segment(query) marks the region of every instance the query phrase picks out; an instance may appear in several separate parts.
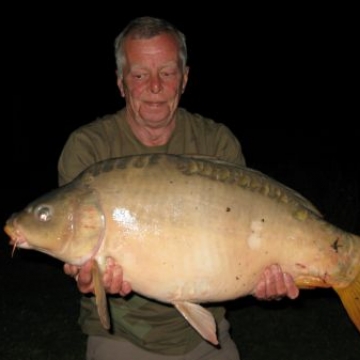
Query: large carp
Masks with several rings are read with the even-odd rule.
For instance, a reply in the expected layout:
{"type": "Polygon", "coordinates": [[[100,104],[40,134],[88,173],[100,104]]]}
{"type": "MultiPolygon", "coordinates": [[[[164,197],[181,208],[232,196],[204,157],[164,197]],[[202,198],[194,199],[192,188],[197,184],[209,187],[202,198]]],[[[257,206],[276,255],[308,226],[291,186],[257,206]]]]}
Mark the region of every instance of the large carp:
{"type": "Polygon", "coordinates": [[[200,303],[226,301],[251,294],[266,266],[277,262],[285,272],[290,272],[299,288],[331,287],[338,293],[352,321],[360,332],[360,237],[342,230],[325,221],[315,207],[300,194],[260,172],[209,158],[154,154],[117,158],[94,164],[69,184],[54,190],[31,203],[22,211],[11,216],[4,229],[11,239],[10,244],[21,248],[38,250],[68,263],[80,265],[94,257],[95,292],[100,318],[105,327],[109,328],[105,293],[101,285],[101,273],[105,266],[107,257],[111,256],[123,267],[124,279],[130,282],[134,291],[147,297],[173,305],[205,339],[214,344],[218,343],[214,318],[200,303]]]}

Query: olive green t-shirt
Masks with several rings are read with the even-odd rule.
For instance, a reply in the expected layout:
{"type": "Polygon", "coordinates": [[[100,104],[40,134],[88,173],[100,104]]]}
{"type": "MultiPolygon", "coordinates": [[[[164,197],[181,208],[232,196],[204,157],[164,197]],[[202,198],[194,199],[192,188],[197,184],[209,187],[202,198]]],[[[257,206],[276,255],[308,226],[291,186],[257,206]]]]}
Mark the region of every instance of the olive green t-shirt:
{"type": "MultiPolygon", "coordinates": [[[[149,153],[163,153],[212,156],[241,165],[245,164],[240,144],[238,140],[226,126],[199,115],[190,113],[184,109],[179,108],[176,113],[176,124],[174,132],[166,145],[155,147],[149,147],[142,144],[133,134],[126,120],[125,108],[114,114],[105,116],[79,128],[70,135],[65,145],[58,162],[59,180],[59,185],[63,185],[71,181],[87,167],[98,161],[116,157],[149,153]]],[[[172,305],[163,304],[132,293],[128,297],[109,296],[109,303],[112,328],[110,333],[102,327],[97,312],[93,296],[82,296],[79,322],[84,333],[90,335],[106,336],[115,339],[126,339],[147,350],[166,355],[176,355],[185,354],[197,346],[203,339],[172,305]]],[[[224,316],[225,312],[224,306],[206,306],[212,312],[218,324],[224,316]]]]}

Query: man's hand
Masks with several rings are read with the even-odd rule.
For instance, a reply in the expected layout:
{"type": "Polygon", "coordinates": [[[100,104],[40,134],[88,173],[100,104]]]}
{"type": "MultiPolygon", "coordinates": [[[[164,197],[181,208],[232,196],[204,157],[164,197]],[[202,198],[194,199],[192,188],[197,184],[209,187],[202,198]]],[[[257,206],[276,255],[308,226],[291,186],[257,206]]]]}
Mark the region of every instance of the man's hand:
{"type": "MultiPolygon", "coordinates": [[[[121,266],[117,265],[112,258],[107,258],[107,265],[103,275],[103,282],[106,292],[110,294],[118,294],[122,296],[126,296],[132,291],[129,283],[123,280],[123,274],[121,266]]],[[[75,278],[77,280],[77,284],[79,291],[85,294],[88,293],[94,293],[94,289],[92,275],[92,270],[93,260],[88,260],[84,265],[80,267],[73,265],[68,264],[64,264],[64,270],[65,274],[75,278]]]]}
{"type": "Polygon", "coordinates": [[[299,289],[295,284],[290,274],[283,272],[280,266],[275,264],[266,268],[262,275],[260,280],[255,289],[253,295],[257,298],[263,300],[267,300],[278,299],[286,296],[291,299],[295,299],[299,294],[299,289]]]}

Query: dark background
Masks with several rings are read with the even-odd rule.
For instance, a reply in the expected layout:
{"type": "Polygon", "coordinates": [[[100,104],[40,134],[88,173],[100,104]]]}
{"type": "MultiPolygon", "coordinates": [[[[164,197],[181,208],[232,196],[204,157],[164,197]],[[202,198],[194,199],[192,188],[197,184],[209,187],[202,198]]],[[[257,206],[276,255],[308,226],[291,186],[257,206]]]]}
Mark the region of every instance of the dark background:
{"type": "Polygon", "coordinates": [[[120,108],[123,104],[116,87],[113,48],[114,38],[132,17],[147,14],[165,17],[179,27],[187,35],[189,51],[190,79],[181,104],[191,111],[198,112],[228,125],[240,139],[250,166],[261,167],[266,163],[266,170],[290,163],[300,167],[320,167],[339,162],[356,166],[357,144],[358,97],[356,91],[357,48],[356,25],[351,9],[334,7],[264,8],[246,9],[235,11],[206,8],[202,16],[189,13],[182,15],[174,15],[177,11],[162,10],[124,11],[121,6],[88,6],[81,10],[68,7],[29,9],[16,13],[11,24],[13,30],[10,44],[12,111],[10,135],[11,144],[6,155],[16,167],[8,182],[12,183],[17,174],[27,169],[39,171],[53,180],[57,159],[69,133],[79,126],[120,108]]]}
{"type": "MultiPolygon", "coordinates": [[[[337,5],[277,7],[273,5],[255,5],[251,8],[239,5],[235,8],[205,5],[197,15],[186,5],[169,3],[160,10],[151,9],[131,10],[128,5],[88,5],[80,9],[64,5],[40,6],[17,6],[5,13],[9,18],[7,36],[9,48],[5,55],[9,62],[11,116],[2,120],[3,135],[2,210],[3,224],[8,216],[36,197],[57,186],[56,177],[57,158],[70,132],[79,126],[122,107],[123,103],[116,87],[113,39],[134,16],[148,15],[163,17],[177,25],[187,35],[189,55],[190,78],[181,106],[224,123],[235,133],[241,142],[249,166],[259,169],[301,192],[318,206],[328,220],[349,231],[359,233],[359,205],[358,118],[358,37],[356,31],[355,9],[337,5]]],[[[1,335],[9,341],[0,345],[0,359],[82,359],[84,340],[76,324],[78,294],[72,280],[64,276],[60,264],[37,254],[17,253],[13,259],[3,234],[0,249],[1,335]]],[[[260,305],[252,299],[243,299],[230,305],[235,338],[243,354],[243,359],[360,359],[360,338],[333,292],[316,290],[310,294],[306,290],[296,302],[284,300],[280,304],[260,305]]]]}

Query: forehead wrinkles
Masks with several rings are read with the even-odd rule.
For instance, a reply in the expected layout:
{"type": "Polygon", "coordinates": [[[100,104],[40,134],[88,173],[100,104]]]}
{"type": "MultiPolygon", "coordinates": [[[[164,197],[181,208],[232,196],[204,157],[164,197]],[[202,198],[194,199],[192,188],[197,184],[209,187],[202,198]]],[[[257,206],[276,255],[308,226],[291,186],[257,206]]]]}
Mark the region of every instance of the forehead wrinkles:
{"type": "Polygon", "coordinates": [[[150,39],[128,39],[125,45],[126,53],[126,59],[130,64],[131,66],[135,64],[139,65],[152,62],[162,62],[161,66],[166,66],[173,65],[178,66],[180,61],[179,54],[179,49],[176,42],[173,37],[166,34],[164,34],[150,39]]]}

